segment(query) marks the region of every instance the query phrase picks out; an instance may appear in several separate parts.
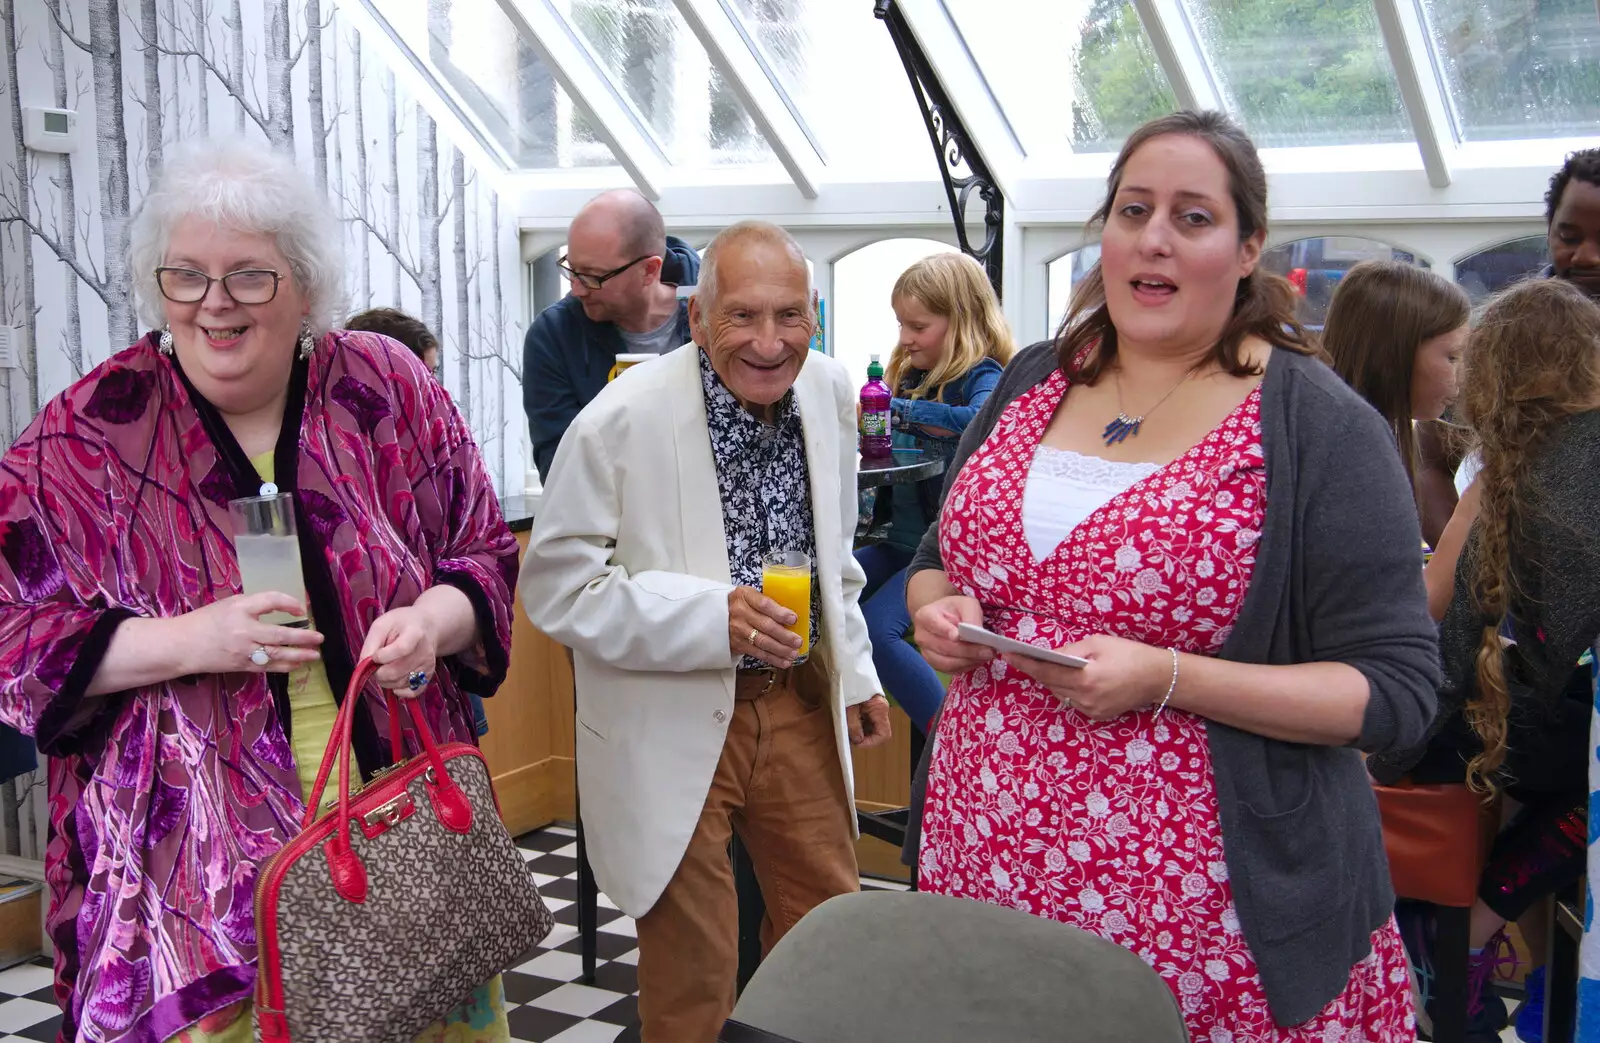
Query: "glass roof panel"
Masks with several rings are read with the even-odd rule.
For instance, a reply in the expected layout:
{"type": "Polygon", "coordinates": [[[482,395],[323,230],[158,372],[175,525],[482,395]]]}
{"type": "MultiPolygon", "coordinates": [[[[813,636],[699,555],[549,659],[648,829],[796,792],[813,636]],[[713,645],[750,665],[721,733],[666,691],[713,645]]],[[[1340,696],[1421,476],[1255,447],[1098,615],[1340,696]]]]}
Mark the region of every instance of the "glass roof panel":
{"type": "Polygon", "coordinates": [[[1077,152],[1116,152],[1131,131],[1144,122],[1177,107],[1171,87],[1154,54],[1134,7],[1128,0],[947,0],[950,12],[996,98],[1021,139],[1025,151],[1033,155],[1067,143],[1077,152]],[[1070,82],[1058,84],[1056,69],[1071,68],[1070,82]]]}
{"type": "Polygon", "coordinates": [[[1593,135],[1600,126],[1600,22],[1594,0],[1422,0],[1461,137],[1466,140],[1493,140],[1593,135]]]}
{"type": "Polygon", "coordinates": [[[1259,147],[1283,147],[1413,141],[1413,132],[1402,106],[1393,70],[1382,37],[1372,0],[1184,0],[1220,89],[1259,147]]]}
{"type": "Polygon", "coordinates": [[[821,155],[830,166],[862,166],[888,173],[909,169],[936,176],[935,158],[908,80],[885,25],[873,16],[871,4],[858,0],[733,0],[732,5],[776,87],[784,94],[821,155]]]}
{"type": "Polygon", "coordinates": [[[433,78],[483,136],[495,143],[516,167],[539,168],[618,165],[610,149],[594,134],[584,116],[496,4],[451,0],[427,0],[427,4],[365,4],[369,14],[380,22],[420,68],[433,78]]]}
{"type": "Polygon", "coordinates": [[[571,0],[569,17],[613,81],[650,128],[672,164],[687,166],[776,164],[776,159],[742,102],[711,63],[703,47],[671,0],[571,0]]]}

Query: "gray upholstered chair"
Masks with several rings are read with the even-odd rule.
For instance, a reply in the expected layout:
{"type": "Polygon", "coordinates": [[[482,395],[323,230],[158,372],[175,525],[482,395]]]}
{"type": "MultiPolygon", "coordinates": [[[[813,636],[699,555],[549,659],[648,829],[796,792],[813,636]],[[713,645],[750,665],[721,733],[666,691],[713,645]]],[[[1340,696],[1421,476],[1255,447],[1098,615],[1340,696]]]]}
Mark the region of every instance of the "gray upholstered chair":
{"type": "Polygon", "coordinates": [[[795,1043],[1052,1043],[1081,1040],[1097,1043],[1183,1043],[1189,1039],[1174,996],[1159,976],[1132,953],[1118,945],[1061,923],[974,901],[924,893],[872,892],[836,897],[813,910],[777,944],[746,987],[721,1038],[725,1041],[791,1041],[795,1043]]]}

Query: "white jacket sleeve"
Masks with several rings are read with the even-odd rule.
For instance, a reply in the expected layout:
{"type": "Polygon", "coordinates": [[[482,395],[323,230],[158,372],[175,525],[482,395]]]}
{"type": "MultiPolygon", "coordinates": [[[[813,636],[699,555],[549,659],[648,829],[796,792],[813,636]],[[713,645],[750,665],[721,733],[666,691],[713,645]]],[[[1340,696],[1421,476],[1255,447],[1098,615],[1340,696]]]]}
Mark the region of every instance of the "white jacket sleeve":
{"type": "Polygon", "coordinates": [[[837,668],[841,676],[844,706],[858,705],[883,692],[872,659],[872,649],[860,603],[860,595],[866,583],[864,571],[854,556],[854,543],[858,514],[855,396],[841,368],[833,382],[833,391],[842,429],[840,445],[840,489],[841,579],[844,608],[844,626],[847,646],[838,657],[837,668]]]}
{"type": "Polygon", "coordinates": [[[645,571],[634,574],[611,560],[621,521],[616,469],[611,463],[602,433],[581,413],[564,437],[551,466],[520,573],[519,591],[531,622],[557,642],[618,669],[658,672],[683,672],[730,669],[735,663],[728,636],[728,599],[732,585],[677,572],[645,571]]]}

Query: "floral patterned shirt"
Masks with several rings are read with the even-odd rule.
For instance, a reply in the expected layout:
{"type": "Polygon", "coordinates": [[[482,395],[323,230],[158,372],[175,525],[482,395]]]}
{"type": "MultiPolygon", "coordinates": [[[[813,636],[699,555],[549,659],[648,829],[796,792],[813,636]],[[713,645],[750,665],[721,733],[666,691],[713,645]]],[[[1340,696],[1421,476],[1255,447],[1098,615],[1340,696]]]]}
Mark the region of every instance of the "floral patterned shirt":
{"type": "MultiPolygon", "coordinates": [[[[801,418],[792,389],[778,404],[776,424],[765,424],[743,407],[718,377],[704,351],[700,352],[700,364],[710,437],[717,471],[731,577],[733,584],[762,589],[762,556],[774,550],[802,550],[812,559],[811,634],[819,634],[820,597],[815,580],[815,531],[801,418]]],[[[738,662],[739,669],[765,670],[769,665],[746,655],[738,662]]]]}

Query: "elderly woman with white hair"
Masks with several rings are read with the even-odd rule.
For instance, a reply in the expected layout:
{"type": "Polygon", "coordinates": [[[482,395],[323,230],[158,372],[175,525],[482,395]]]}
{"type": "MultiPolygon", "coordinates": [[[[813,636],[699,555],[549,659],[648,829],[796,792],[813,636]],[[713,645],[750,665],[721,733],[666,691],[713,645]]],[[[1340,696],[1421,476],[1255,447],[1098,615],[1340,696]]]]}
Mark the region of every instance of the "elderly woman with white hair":
{"type": "MultiPolygon", "coordinates": [[[[257,940],[252,898],[258,868],[294,834],[355,662],[373,656],[379,684],[419,701],[440,741],[476,741],[468,693],[491,696],[506,673],[517,552],[474,442],[447,395],[407,349],[377,335],[328,329],[341,303],[340,231],[323,199],[289,158],[243,142],[208,142],[176,148],[132,224],[130,259],[141,317],[154,330],[49,402],[0,464],[0,719],[32,736],[50,757],[49,917],[64,1041],[249,1041],[257,940]],[[271,482],[294,496],[307,603],[279,593],[242,594],[228,504],[271,482]],[[272,625],[261,617],[278,611],[311,618],[306,629],[272,625]]],[[[421,1038],[452,1043],[509,1038],[497,980],[421,1038]]],[[[370,689],[354,712],[355,753],[365,777],[389,761],[386,702],[370,689]]]]}

